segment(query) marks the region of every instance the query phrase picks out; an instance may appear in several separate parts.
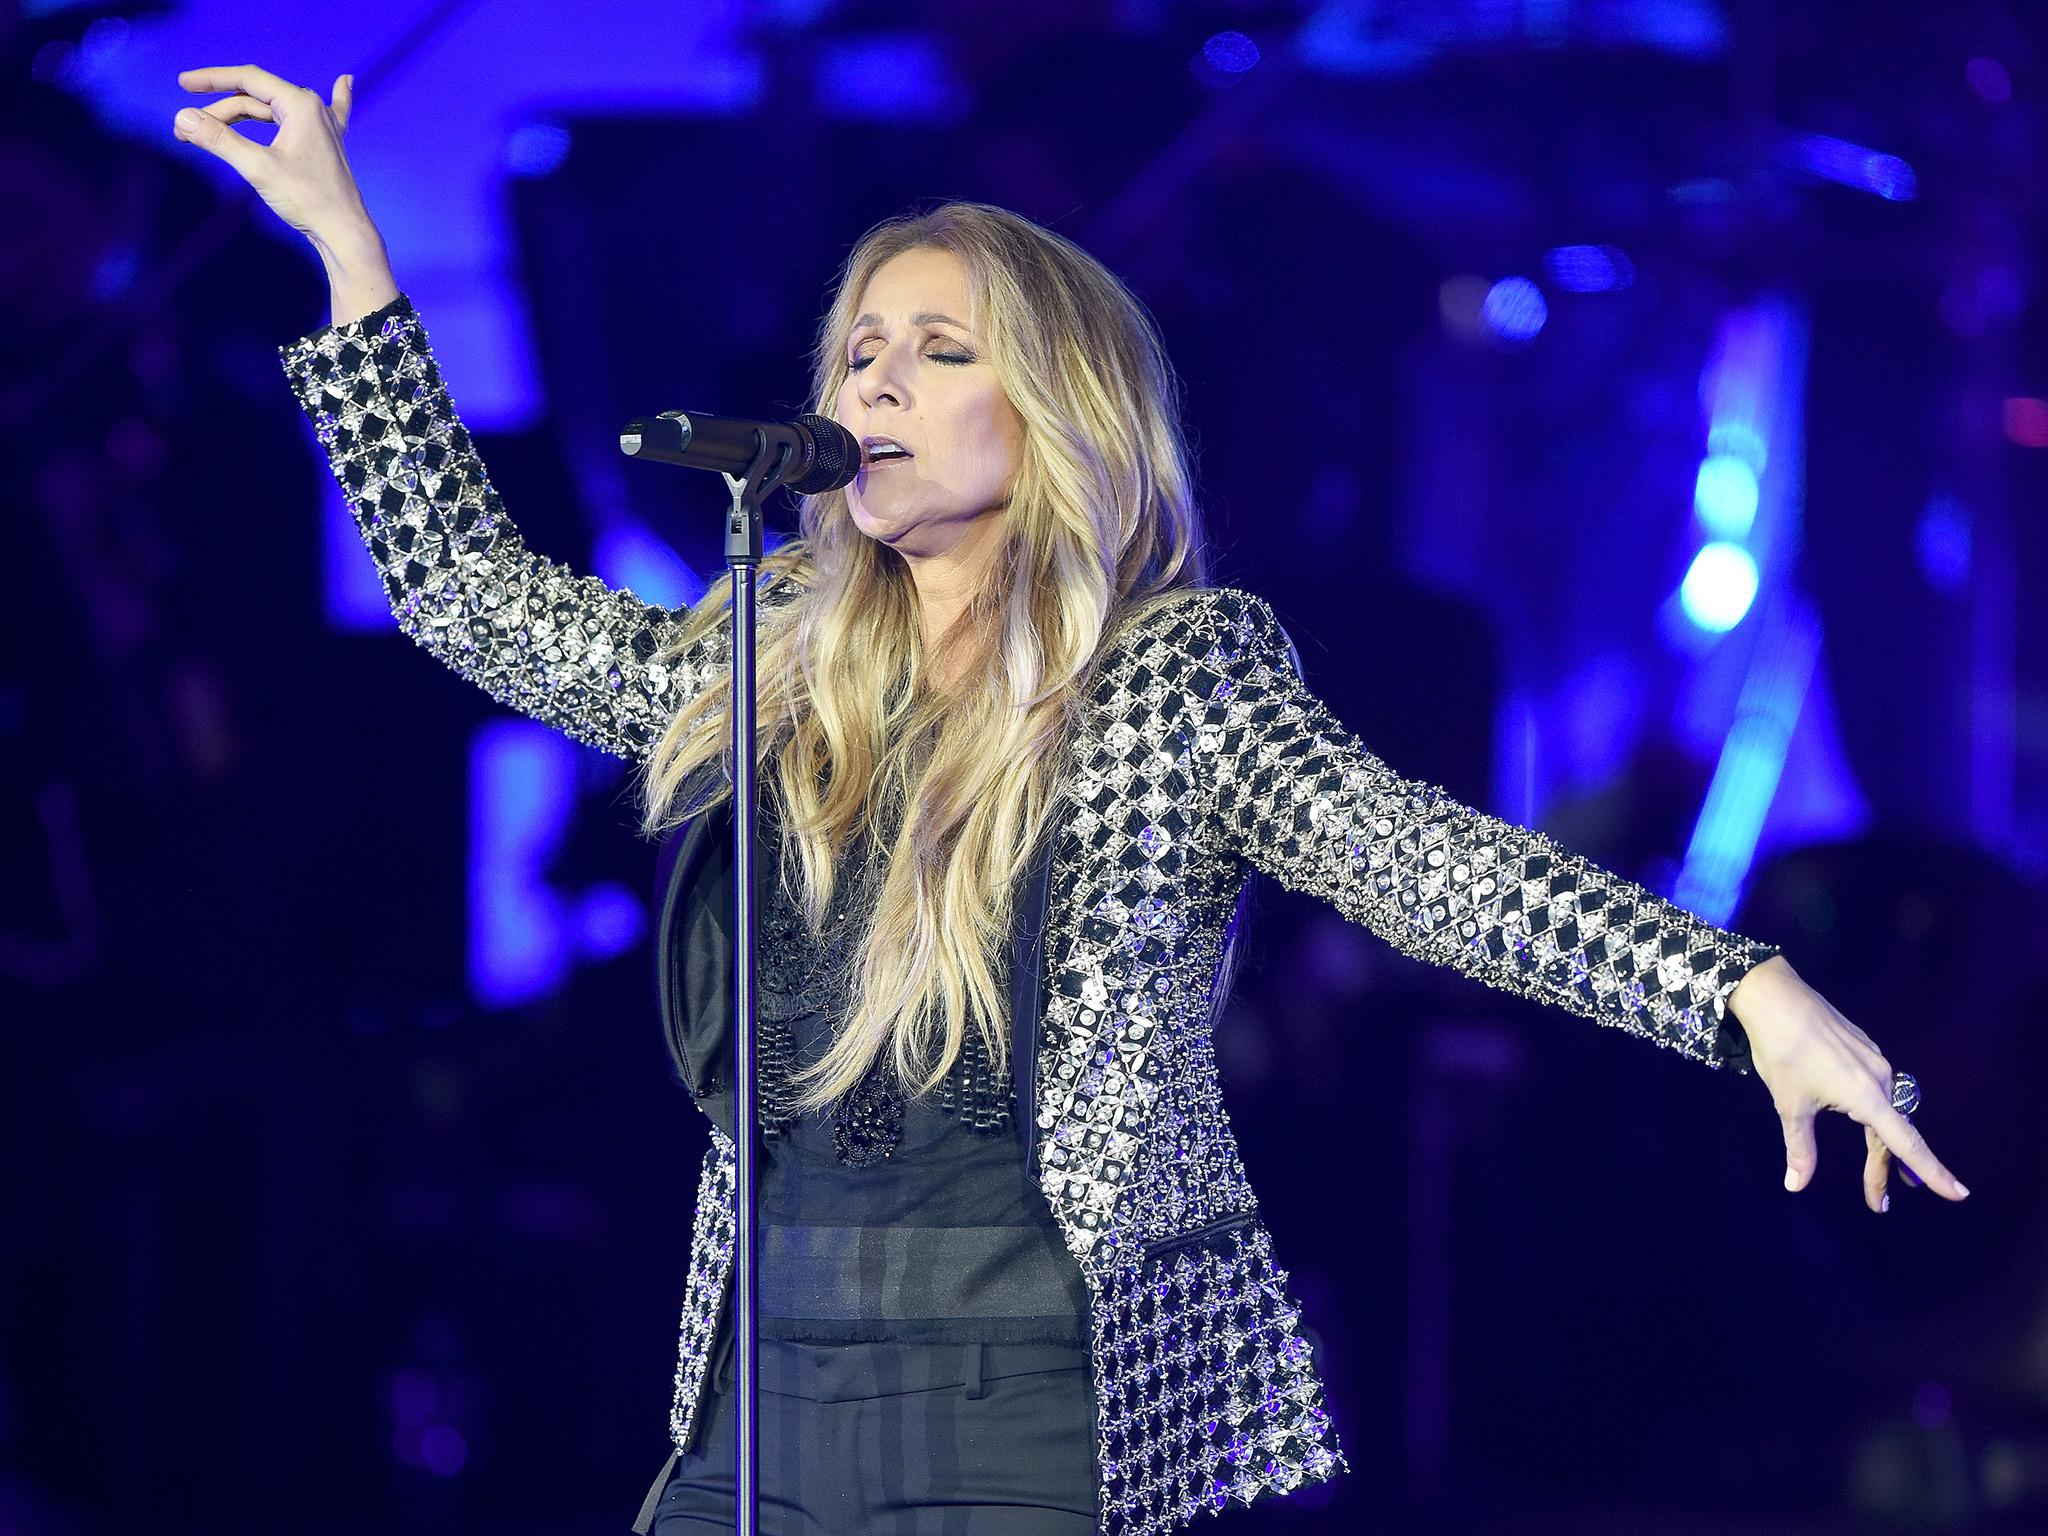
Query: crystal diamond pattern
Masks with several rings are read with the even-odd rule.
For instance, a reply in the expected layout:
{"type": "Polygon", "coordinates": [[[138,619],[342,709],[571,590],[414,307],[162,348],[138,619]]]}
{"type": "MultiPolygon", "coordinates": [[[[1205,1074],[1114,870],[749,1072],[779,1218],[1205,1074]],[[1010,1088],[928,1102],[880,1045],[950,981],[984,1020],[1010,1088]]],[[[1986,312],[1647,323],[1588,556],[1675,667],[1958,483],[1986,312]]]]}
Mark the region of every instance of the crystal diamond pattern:
{"type": "Polygon", "coordinates": [[[346,326],[325,328],[280,349],[282,364],[352,510],[402,631],[494,698],[603,751],[633,759],[648,753],[678,706],[729,667],[729,639],[719,629],[686,653],[674,653],[682,612],[659,607],[531,552],[511,522],[452,404],[418,314],[404,295],[382,310],[346,326]]]}

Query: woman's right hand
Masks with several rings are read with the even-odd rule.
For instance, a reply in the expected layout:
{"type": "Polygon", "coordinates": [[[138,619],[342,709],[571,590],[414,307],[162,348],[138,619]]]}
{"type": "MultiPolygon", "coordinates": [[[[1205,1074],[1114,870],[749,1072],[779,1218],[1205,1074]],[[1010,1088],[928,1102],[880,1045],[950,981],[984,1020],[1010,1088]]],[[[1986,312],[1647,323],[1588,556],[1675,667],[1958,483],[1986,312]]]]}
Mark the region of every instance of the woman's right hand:
{"type": "Polygon", "coordinates": [[[352,107],[353,76],[338,77],[331,106],[310,89],[298,87],[255,65],[184,70],[177,79],[190,92],[235,92],[224,99],[176,114],[175,137],[206,149],[232,166],[285,222],[310,240],[328,270],[337,325],[375,310],[397,294],[381,237],[365,207],[342,146],[352,107]],[[246,120],[274,123],[278,131],[267,146],[242,136],[231,125],[246,120]]]}

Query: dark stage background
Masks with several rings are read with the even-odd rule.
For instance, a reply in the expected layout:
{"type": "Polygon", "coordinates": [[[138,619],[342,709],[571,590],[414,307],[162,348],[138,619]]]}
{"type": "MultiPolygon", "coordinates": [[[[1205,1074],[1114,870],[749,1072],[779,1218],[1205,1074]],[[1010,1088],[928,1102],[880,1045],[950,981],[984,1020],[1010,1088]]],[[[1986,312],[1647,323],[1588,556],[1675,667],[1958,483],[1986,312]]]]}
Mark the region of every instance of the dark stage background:
{"type": "Polygon", "coordinates": [[[356,170],[505,500],[535,548],[677,604],[717,568],[718,483],[628,466],[612,446],[625,417],[676,405],[759,415],[803,406],[803,358],[836,265],[864,227],[920,199],[1000,201],[1075,237],[1133,283],[1182,369],[1221,579],[1274,601],[1321,692],[1381,756],[1787,950],[1794,964],[1923,1081],[1929,1139],[1977,1193],[1959,1209],[1901,1185],[1882,1219],[1860,1204],[1860,1133],[1828,1116],[1815,1188],[1789,1197],[1767,1094],[1617,1034],[1418,967],[1316,904],[1261,886],[1250,964],[1219,1041],[1247,1158],[1320,1345],[1351,1476],[1223,1521],[1219,1531],[1564,1532],[2048,1531],[2048,1214],[2041,1175],[2048,704],[2043,188],[2048,22],[2035,5],[1543,0],[1539,3],[791,3],[573,12],[497,0],[390,8],[0,5],[0,467],[0,1536],[112,1532],[619,1532],[660,1460],[701,1122],[665,1071],[645,946],[654,851],[635,835],[624,768],[503,713],[397,636],[275,355],[327,317],[318,264],[215,162],[170,138],[178,69],[251,60],[321,90],[357,72],[356,170]]]}

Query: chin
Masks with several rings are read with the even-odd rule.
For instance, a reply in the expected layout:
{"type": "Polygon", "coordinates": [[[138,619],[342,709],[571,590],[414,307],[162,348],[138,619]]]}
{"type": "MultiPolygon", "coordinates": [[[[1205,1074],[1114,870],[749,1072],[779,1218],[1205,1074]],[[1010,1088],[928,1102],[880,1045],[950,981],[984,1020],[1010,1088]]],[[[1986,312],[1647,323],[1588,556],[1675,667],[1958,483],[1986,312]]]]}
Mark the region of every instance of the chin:
{"type": "Polygon", "coordinates": [[[864,508],[849,501],[848,505],[849,515],[857,531],[865,536],[887,544],[902,531],[900,527],[864,508]]]}

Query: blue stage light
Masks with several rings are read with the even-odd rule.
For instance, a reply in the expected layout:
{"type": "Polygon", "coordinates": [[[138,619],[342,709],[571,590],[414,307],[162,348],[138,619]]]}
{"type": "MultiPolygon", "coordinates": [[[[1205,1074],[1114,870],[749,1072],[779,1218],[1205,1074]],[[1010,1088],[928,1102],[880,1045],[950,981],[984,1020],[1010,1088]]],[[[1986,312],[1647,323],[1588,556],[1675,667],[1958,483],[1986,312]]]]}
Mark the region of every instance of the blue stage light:
{"type": "Polygon", "coordinates": [[[1547,305],[1539,288],[1528,278],[1516,276],[1502,279],[1491,287],[1482,305],[1482,313],[1487,325],[1498,339],[1514,342],[1525,342],[1535,338],[1547,321],[1547,305]]]}
{"type": "MultiPolygon", "coordinates": [[[[1672,894],[1677,903],[1715,924],[1729,922],[1754,862],[1762,832],[1784,774],[1792,735],[1804,707],[1820,645],[1820,625],[1810,606],[1795,600],[1766,626],[1744,685],[1714,773],[1672,894]]],[[[1854,799],[1853,785],[1841,785],[1836,791],[1854,799]]]]}
{"type": "Polygon", "coordinates": [[[551,174],[565,161],[572,146],[572,138],[568,128],[555,123],[542,121],[522,124],[514,128],[506,142],[504,160],[507,171],[515,177],[536,178],[551,174]]]}
{"type": "Polygon", "coordinates": [[[1965,76],[1972,90],[1984,100],[1995,105],[2001,105],[2009,101],[2011,96],[2011,77],[1999,61],[1980,55],[1969,60],[1965,68],[1965,76]]]}
{"type": "Polygon", "coordinates": [[[1552,275],[1560,286],[1569,292],[1582,293],[1610,291],[1631,286],[1634,276],[1633,267],[1625,254],[1614,247],[1590,245],[1559,246],[1548,253],[1546,260],[1552,275]]]}
{"type": "Polygon", "coordinates": [[[934,123],[959,121],[971,110],[971,97],[936,38],[919,32],[906,30],[836,37],[819,41],[814,87],[817,104],[826,115],[844,119],[934,123]]]}
{"type": "Polygon", "coordinates": [[[1972,562],[1973,532],[1969,513],[1950,495],[1938,493],[1929,499],[1919,521],[1916,534],[1916,550],[1923,572],[1932,587],[1947,593],[1960,592],[1968,582],[1972,562]]]}
{"type": "Polygon", "coordinates": [[[474,996],[487,1007],[509,1006],[554,991],[566,976],[573,954],[562,897],[547,882],[547,866],[565,832],[575,801],[578,747],[568,739],[530,720],[499,720],[479,728],[472,740],[470,760],[469,914],[469,979],[474,996]]]}
{"type": "Polygon", "coordinates": [[[572,921],[580,953],[585,959],[604,959],[625,952],[642,938],[647,927],[648,909],[637,895],[622,885],[606,882],[587,888],[573,912],[572,921]]]}
{"type": "Polygon", "coordinates": [[[1234,75],[1243,74],[1258,64],[1262,55],[1255,42],[1242,32],[1226,31],[1210,37],[1203,45],[1203,55],[1211,67],[1222,73],[1234,75]]]}
{"type": "Polygon", "coordinates": [[[1738,540],[1745,538],[1754,526],[1759,503],[1759,481],[1755,470],[1741,458],[1728,454],[1715,454],[1702,461],[1696,480],[1693,509],[1702,527],[1715,539],[1738,540]]]}
{"type": "Polygon", "coordinates": [[[1704,546],[1695,557],[1680,587],[1680,601],[1687,618],[1699,628],[1710,633],[1722,633],[1734,628],[1747,614],[1757,595],[1759,577],[1754,558],[1737,544],[1717,540],[1704,546]]]}
{"type": "Polygon", "coordinates": [[[1760,480],[1768,460],[1768,448],[1762,436],[1755,427],[1743,420],[1716,421],[1708,430],[1707,449],[1709,457],[1727,457],[1735,459],[1750,470],[1753,478],[1760,480]]]}
{"type": "Polygon", "coordinates": [[[1813,174],[1852,188],[1870,191],[1888,200],[1910,200],[1916,195],[1917,181],[1911,166],[1901,159],[1840,139],[1818,134],[1805,136],[1796,145],[1797,158],[1813,174]]]}
{"type": "Polygon", "coordinates": [[[593,551],[593,569],[610,587],[629,589],[644,601],[672,609],[692,605],[702,597],[706,582],[667,544],[638,522],[616,521],[597,538],[593,551]]]}
{"type": "Polygon", "coordinates": [[[323,476],[321,526],[323,606],[328,627],[341,632],[357,632],[390,629],[394,623],[384,584],[367,552],[355,517],[337,482],[323,476]]]}
{"type": "Polygon", "coordinates": [[[1733,203],[1740,194],[1733,181],[1718,177],[1702,177],[1675,184],[1666,190],[1671,201],[1684,205],[1708,206],[1733,203]]]}

